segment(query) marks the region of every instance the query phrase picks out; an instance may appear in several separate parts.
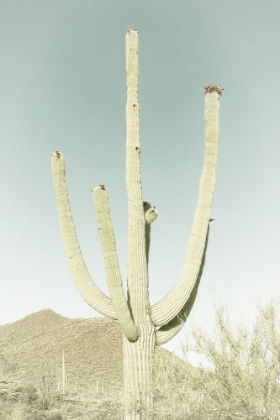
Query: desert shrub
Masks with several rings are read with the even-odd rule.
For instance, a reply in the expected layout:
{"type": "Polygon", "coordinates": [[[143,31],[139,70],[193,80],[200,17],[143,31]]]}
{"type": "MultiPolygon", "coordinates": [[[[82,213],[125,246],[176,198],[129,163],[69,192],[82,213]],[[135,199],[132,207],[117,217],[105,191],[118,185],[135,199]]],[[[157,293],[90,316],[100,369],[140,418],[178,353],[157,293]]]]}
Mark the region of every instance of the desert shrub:
{"type": "Polygon", "coordinates": [[[172,357],[167,368],[166,361],[160,358],[156,358],[155,363],[154,370],[154,416],[163,420],[173,419],[175,420],[180,418],[184,419],[187,412],[186,401],[186,394],[188,391],[188,384],[189,370],[193,370],[193,366],[188,365],[183,368],[177,359],[172,357]]]}
{"type": "Polygon", "coordinates": [[[43,410],[39,410],[35,409],[37,410],[32,410],[32,411],[28,413],[24,420],[64,420],[64,418],[62,414],[59,409],[55,409],[48,411],[43,410]]]}
{"type": "Polygon", "coordinates": [[[45,374],[47,375],[42,375],[42,376],[39,380],[39,388],[41,399],[40,399],[42,407],[47,410],[49,410],[51,406],[51,400],[53,385],[53,379],[50,374],[45,374]]]}
{"type": "Polygon", "coordinates": [[[15,388],[15,392],[18,396],[18,400],[21,402],[28,404],[32,404],[34,402],[38,400],[39,396],[37,392],[37,390],[33,385],[29,384],[27,385],[22,385],[15,388]]]}
{"type": "Polygon", "coordinates": [[[45,419],[48,420],[63,420],[63,417],[60,411],[61,410],[55,409],[45,413],[45,419]]]}
{"type": "Polygon", "coordinates": [[[57,390],[52,393],[52,398],[55,403],[60,404],[64,401],[65,397],[65,393],[64,395],[61,391],[57,391],[57,390]]]}
{"type": "Polygon", "coordinates": [[[123,420],[123,409],[122,402],[113,398],[109,396],[104,396],[99,399],[95,399],[88,400],[84,406],[84,412],[81,418],[83,420],[108,420],[106,419],[115,420],[123,420]]]}
{"type": "Polygon", "coordinates": [[[26,405],[17,402],[11,403],[11,401],[7,401],[6,403],[0,405],[0,420],[25,420],[26,418],[26,414],[25,409],[26,405]]]}
{"type": "Polygon", "coordinates": [[[0,403],[6,401],[7,401],[8,397],[8,395],[6,391],[0,389],[0,403]]]}
{"type": "Polygon", "coordinates": [[[9,383],[3,382],[0,385],[0,399],[1,403],[8,401],[12,402],[11,403],[20,401],[19,400],[19,393],[17,390],[17,389],[13,383],[9,383]]]}
{"type": "Polygon", "coordinates": [[[240,324],[236,327],[230,322],[228,312],[222,307],[216,309],[216,329],[211,333],[196,326],[191,330],[187,339],[181,346],[186,358],[191,350],[202,356],[209,363],[207,368],[201,364],[200,369],[194,370],[188,380],[188,391],[186,395],[186,402],[188,406],[188,414],[192,419],[223,420],[255,420],[259,419],[276,420],[280,419],[280,390],[279,386],[280,370],[280,327],[279,316],[276,303],[271,302],[264,306],[258,305],[258,315],[252,329],[240,324]]]}

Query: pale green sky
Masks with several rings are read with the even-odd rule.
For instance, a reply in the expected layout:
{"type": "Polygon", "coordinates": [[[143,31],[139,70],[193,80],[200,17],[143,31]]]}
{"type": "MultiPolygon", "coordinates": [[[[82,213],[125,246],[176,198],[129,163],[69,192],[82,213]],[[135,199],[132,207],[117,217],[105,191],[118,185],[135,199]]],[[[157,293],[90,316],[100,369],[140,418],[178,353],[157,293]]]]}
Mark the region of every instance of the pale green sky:
{"type": "Polygon", "coordinates": [[[172,0],[111,1],[79,0],[1,0],[0,5],[0,96],[1,192],[0,243],[1,253],[0,276],[0,324],[13,322],[31,313],[48,307],[60,314],[71,318],[98,316],[80,297],[71,278],[62,244],[50,168],[50,152],[58,149],[65,153],[67,164],[67,179],[74,218],[84,257],[96,283],[106,292],[105,274],[90,190],[101,182],[109,190],[112,215],[124,280],[126,271],[127,211],[125,176],[125,34],[128,26],[138,28],[140,36],[140,76],[139,97],[140,103],[143,191],[144,199],[157,206],[161,215],[153,225],[150,265],[150,293],[152,303],[161,298],[176,280],[180,272],[194,215],[203,160],[204,138],[204,100],[203,85],[213,82],[222,84],[225,89],[221,102],[220,145],[216,189],[212,215],[216,220],[212,226],[205,270],[192,314],[199,322],[208,324],[213,318],[212,302],[222,300],[249,319],[253,313],[252,301],[256,295],[280,297],[279,239],[280,231],[279,159],[280,151],[279,97],[280,93],[280,1],[172,0]]]}

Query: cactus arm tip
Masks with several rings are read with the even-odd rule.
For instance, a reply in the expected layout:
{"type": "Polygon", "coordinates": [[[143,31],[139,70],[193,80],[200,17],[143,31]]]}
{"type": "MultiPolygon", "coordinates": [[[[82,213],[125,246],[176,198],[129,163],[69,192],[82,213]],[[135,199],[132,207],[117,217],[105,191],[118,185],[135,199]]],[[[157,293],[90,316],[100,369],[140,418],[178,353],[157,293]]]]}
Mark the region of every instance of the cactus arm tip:
{"type": "Polygon", "coordinates": [[[205,94],[208,93],[214,92],[214,91],[218,93],[218,94],[222,96],[223,94],[223,92],[224,88],[221,88],[220,83],[216,84],[216,85],[212,83],[213,84],[203,86],[204,88],[205,94]]]}
{"type": "Polygon", "coordinates": [[[154,205],[153,207],[149,208],[145,213],[145,217],[146,223],[150,225],[152,222],[156,220],[159,214],[159,212],[154,205]]]}

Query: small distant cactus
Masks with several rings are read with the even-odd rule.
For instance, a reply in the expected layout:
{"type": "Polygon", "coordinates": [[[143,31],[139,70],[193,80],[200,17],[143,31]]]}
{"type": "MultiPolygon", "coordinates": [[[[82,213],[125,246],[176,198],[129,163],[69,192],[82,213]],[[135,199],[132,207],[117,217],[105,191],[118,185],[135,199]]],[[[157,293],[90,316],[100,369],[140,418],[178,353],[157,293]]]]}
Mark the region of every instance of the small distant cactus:
{"type": "Polygon", "coordinates": [[[123,351],[125,416],[126,420],[152,419],[153,415],[153,374],[155,347],[168,342],[181,330],[190,312],[195,300],[204,265],[209,233],[209,226],[214,189],[219,137],[219,100],[222,90],[218,85],[205,86],[205,118],[206,122],[205,143],[205,158],[194,222],[181,273],[175,285],[159,302],[151,306],[149,300],[149,289],[148,268],[151,224],[158,216],[158,210],[147,202],[143,202],[141,180],[140,155],[139,105],[138,100],[138,30],[129,28],[126,35],[127,102],[126,108],[127,124],[126,161],[126,179],[128,199],[128,250],[127,299],[124,291],[116,248],[115,237],[110,215],[108,190],[102,184],[92,190],[94,204],[105,263],[106,274],[110,298],[99,289],[92,279],[85,265],[77,238],[69,201],[65,178],[65,159],[63,153],[57,151],[52,154],[52,170],[62,234],[71,271],[76,285],[84,300],[93,308],[107,317],[118,320],[123,332],[123,351]]]}

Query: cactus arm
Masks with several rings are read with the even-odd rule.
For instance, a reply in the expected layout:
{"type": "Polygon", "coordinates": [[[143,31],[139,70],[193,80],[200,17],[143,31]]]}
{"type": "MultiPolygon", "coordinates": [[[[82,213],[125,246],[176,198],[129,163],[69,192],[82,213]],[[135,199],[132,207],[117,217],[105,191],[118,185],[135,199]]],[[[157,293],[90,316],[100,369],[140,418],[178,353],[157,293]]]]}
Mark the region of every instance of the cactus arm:
{"type": "Polygon", "coordinates": [[[199,281],[192,291],[189,299],[178,315],[178,316],[174,318],[167,324],[159,328],[156,332],[156,345],[159,346],[167,343],[179,333],[183,327],[190,313],[196,298],[199,283],[199,281]]]}
{"type": "Polygon", "coordinates": [[[151,307],[151,314],[154,324],[160,326],[168,324],[182,309],[188,300],[197,281],[203,257],[214,192],[219,138],[219,97],[221,93],[221,89],[217,86],[213,86],[208,91],[205,87],[205,120],[206,124],[205,135],[205,156],[203,170],[200,182],[198,201],[192,230],[184,261],[182,270],[177,281],[170,291],[157,303],[151,307]]]}
{"type": "Polygon", "coordinates": [[[149,263],[149,255],[150,243],[151,223],[157,218],[159,213],[157,209],[156,208],[151,206],[151,204],[147,202],[143,202],[143,206],[145,219],[146,222],[145,227],[145,234],[146,252],[146,256],[147,266],[149,263]]]}
{"type": "Polygon", "coordinates": [[[100,313],[112,319],[117,319],[110,298],[105,295],[95,284],[92,279],[85,264],[78,241],[72,215],[65,178],[66,165],[64,155],[61,153],[52,153],[51,161],[52,165],[52,172],[57,203],[58,207],[60,224],[61,230],[69,265],[76,287],[87,304],[100,313]]]}
{"type": "Polygon", "coordinates": [[[206,242],[202,262],[196,284],[191,293],[190,297],[178,315],[174,318],[167,324],[159,328],[156,332],[156,346],[162,345],[166,343],[172,339],[183,327],[191,311],[196,298],[200,281],[203,271],[205,263],[207,247],[208,246],[209,234],[210,227],[208,227],[206,242]]]}
{"type": "MultiPolygon", "coordinates": [[[[146,256],[147,266],[149,263],[149,256],[150,244],[150,240],[151,226],[146,220],[145,229],[145,238],[146,252],[146,256]]],[[[145,217],[145,213],[151,208],[151,204],[148,202],[143,202],[144,217],[145,217]]]]}
{"type": "Polygon", "coordinates": [[[93,191],[93,198],[95,211],[97,219],[100,238],[103,252],[107,282],[113,307],[114,307],[115,313],[125,335],[130,342],[135,342],[139,336],[139,332],[131,316],[131,314],[127,304],[122,282],[117,253],[115,237],[110,215],[109,200],[108,193],[104,185],[96,187],[93,191]]]}

